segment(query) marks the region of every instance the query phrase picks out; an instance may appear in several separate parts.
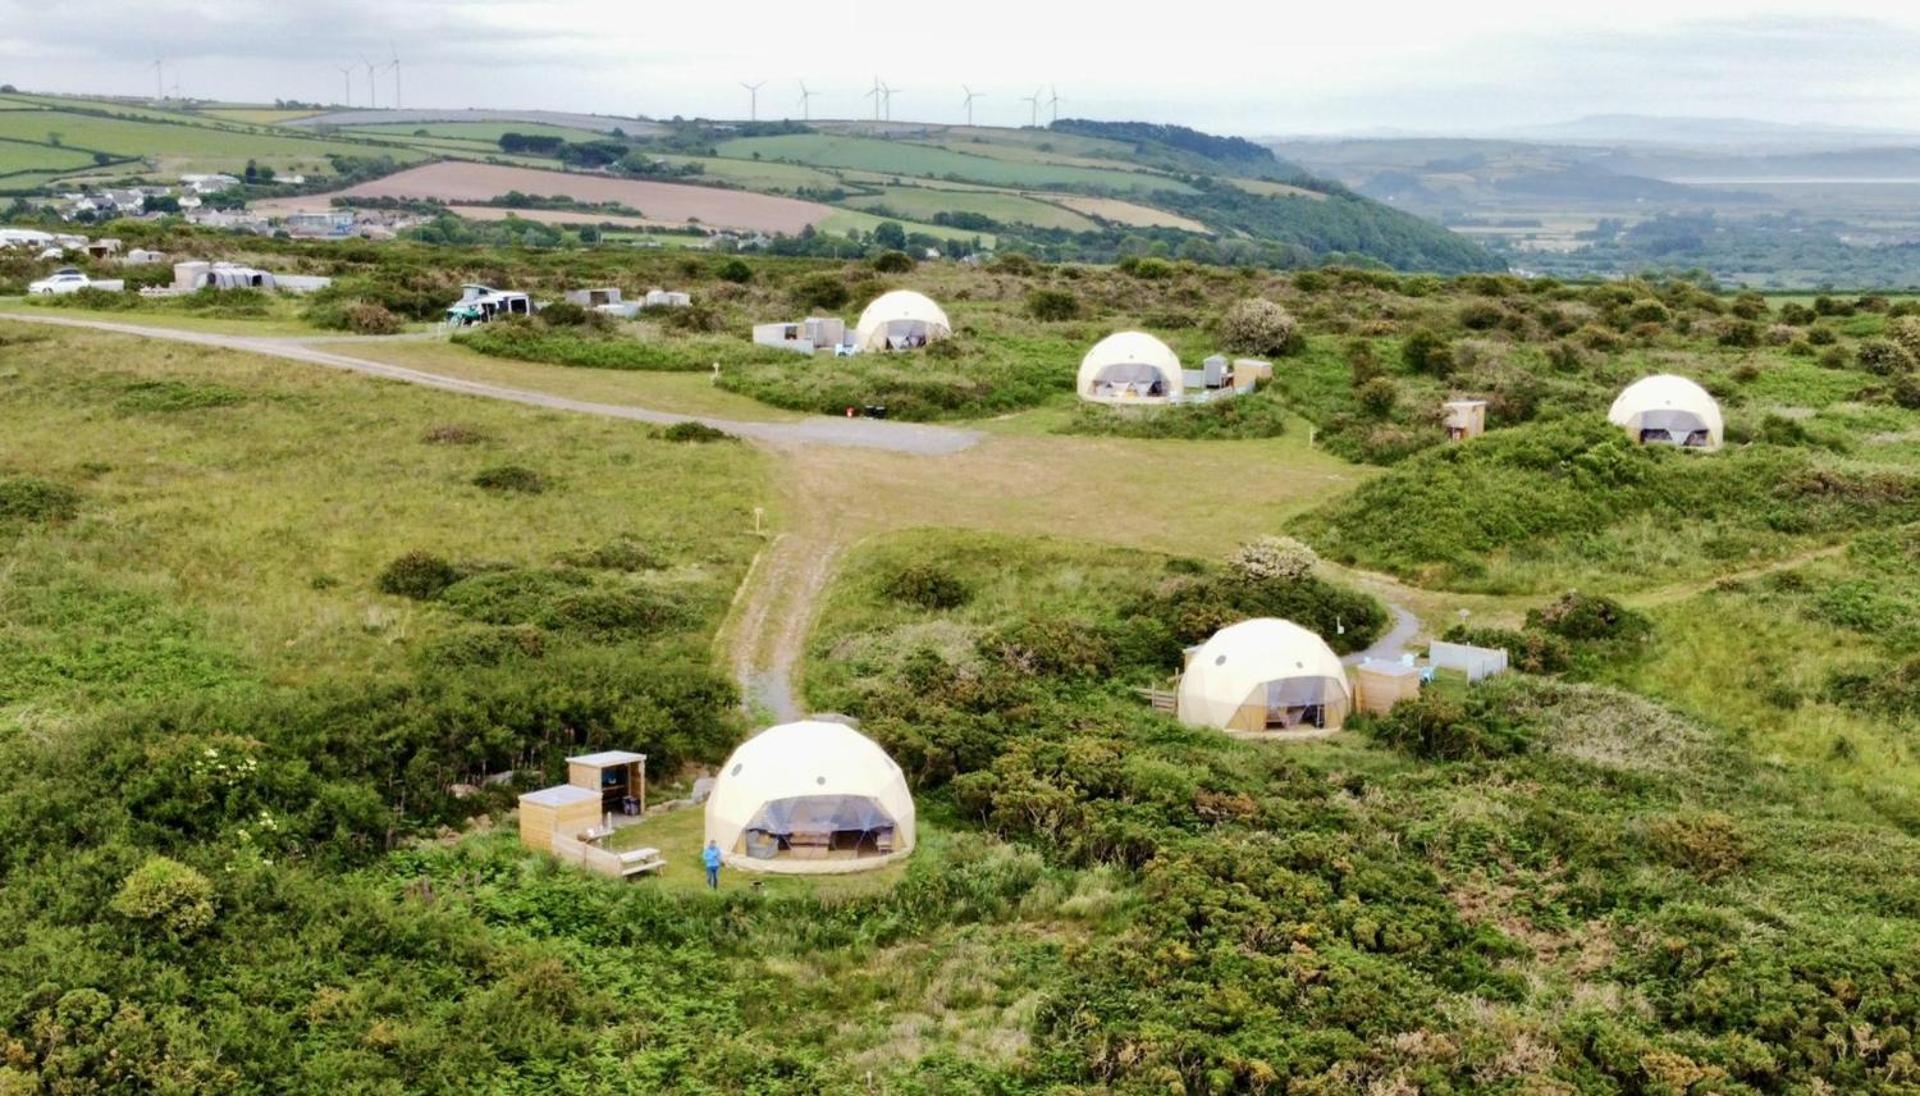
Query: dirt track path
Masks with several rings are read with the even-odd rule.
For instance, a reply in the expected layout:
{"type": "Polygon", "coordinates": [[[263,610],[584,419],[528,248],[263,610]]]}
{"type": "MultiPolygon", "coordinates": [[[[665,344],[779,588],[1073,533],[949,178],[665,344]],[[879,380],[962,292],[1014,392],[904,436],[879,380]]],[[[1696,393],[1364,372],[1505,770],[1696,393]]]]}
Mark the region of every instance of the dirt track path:
{"type": "Polygon", "coordinates": [[[0,315],[0,320],[75,328],[217,348],[293,360],[456,393],[551,409],[665,425],[693,420],[741,437],[778,447],[824,445],[874,449],[919,455],[942,455],[970,448],[981,438],[976,431],[923,424],[867,419],[845,419],[816,416],[793,422],[749,422],[661,412],[635,406],[574,399],[540,391],[469,380],[370,360],[316,346],[331,339],[238,336],[69,317],[32,315],[9,312],[0,315]]]}
{"type": "MultiPolygon", "coordinates": [[[[717,643],[751,714],[783,721],[806,715],[793,682],[823,594],[848,546],[869,536],[917,526],[948,525],[1034,534],[1057,533],[1153,549],[1175,549],[1163,540],[1166,518],[1123,497],[1090,503],[1068,473],[1035,476],[1033,472],[1077,453],[1102,453],[1100,442],[1088,439],[1068,451],[1057,441],[1043,450],[1030,441],[990,440],[976,431],[911,423],[815,417],[794,422],[751,422],[670,413],[455,377],[354,356],[351,347],[424,337],[259,337],[209,333],[90,319],[8,313],[0,319],[90,330],[254,353],[463,394],[565,411],[660,424],[698,421],[780,451],[781,532],[764,547],[742,585],[717,643]]],[[[1388,574],[1323,564],[1331,576],[1382,599],[1394,623],[1373,645],[1346,660],[1396,660],[1426,634],[1450,624],[1455,613],[1489,623],[1513,623],[1541,599],[1438,592],[1408,585],[1388,574]]],[[[1637,608],[1671,603],[1704,591],[1720,580],[1757,577],[1839,553],[1845,544],[1822,547],[1728,576],[1679,584],[1627,598],[1637,608]]],[[[1238,500],[1200,500],[1201,510],[1238,506],[1238,500]]]]}

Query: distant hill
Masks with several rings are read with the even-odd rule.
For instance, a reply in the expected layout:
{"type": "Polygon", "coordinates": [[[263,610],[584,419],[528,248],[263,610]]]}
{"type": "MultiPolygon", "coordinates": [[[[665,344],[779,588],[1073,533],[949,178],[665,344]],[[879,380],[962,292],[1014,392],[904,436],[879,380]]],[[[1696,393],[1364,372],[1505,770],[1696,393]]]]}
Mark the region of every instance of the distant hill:
{"type": "Polygon", "coordinates": [[[1713,118],[1602,114],[1562,122],[1504,130],[1492,136],[1533,141],[1590,144],[1649,144],[1697,147],[1786,147],[1817,148],[1920,139],[1920,134],[1893,130],[1820,124],[1790,124],[1742,118],[1713,118]]]}
{"type": "MultiPolygon", "coordinates": [[[[837,253],[895,221],[907,247],[950,251],[1015,248],[1051,260],[1110,262],[1127,255],[1163,255],[1207,263],[1297,267],[1330,262],[1442,273],[1504,269],[1504,264],[1476,243],[1319,176],[1257,143],[1174,125],[1076,120],[1016,129],[892,121],[655,120],[535,110],[448,109],[332,110],[318,104],[235,104],[0,95],[0,135],[13,150],[0,167],[0,194],[37,195],[80,182],[174,181],[181,171],[239,171],[250,163],[305,180],[295,185],[323,203],[341,188],[431,160],[478,161],[541,170],[542,199],[579,201],[597,180],[671,182],[708,198],[697,215],[676,215],[649,227],[704,231],[713,226],[743,226],[730,212],[741,190],[802,200],[828,212],[808,221],[806,239],[777,242],[800,253],[837,253]]],[[[409,195],[480,207],[509,204],[510,195],[473,192],[409,195]]],[[[262,185],[249,199],[292,198],[288,185],[262,185]]]]}
{"type": "Polygon", "coordinates": [[[1053,131],[1071,133],[1107,140],[1132,143],[1144,153],[1157,146],[1203,160],[1229,174],[1244,174],[1265,178],[1282,178],[1307,174],[1300,166],[1277,159],[1271,148],[1240,137],[1213,135],[1184,126],[1135,122],[1115,122],[1080,119],[1059,119],[1049,126],[1053,131]]]}
{"type": "Polygon", "coordinates": [[[1768,204],[1766,195],[1686,186],[1630,170],[1638,162],[1622,151],[1495,140],[1420,138],[1400,139],[1298,140],[1277,144],[1277,152],[1310,170],[1334,177],[1362,194],[1404,208],[1432,215],[1556,207],[1653,203],[1679,206],[1768,204]]]}

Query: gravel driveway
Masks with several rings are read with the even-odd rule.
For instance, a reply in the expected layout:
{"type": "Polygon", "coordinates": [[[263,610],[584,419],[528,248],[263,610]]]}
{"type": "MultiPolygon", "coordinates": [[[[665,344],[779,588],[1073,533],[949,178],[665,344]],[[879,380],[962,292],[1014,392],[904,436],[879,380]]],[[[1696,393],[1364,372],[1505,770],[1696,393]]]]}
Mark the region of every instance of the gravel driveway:
{"type": "Polygon", "coordinates": [[[979,432],[949,427],[872,419],[817,416],[790,422],[748,422],[668,413],[632,406],[573,399],[548,393],[464,379],[353,357],[298,338],[253,337],[144,326],[118,322],[8,312],[0,315],[0,320],[77,328],[266,355],[464,394],[557,410],[659,424],[696,421],[733,435],[777,446],[828,445],[859,447],[922,455],[944,455],[967,449],[981,439],[979,432]]]}

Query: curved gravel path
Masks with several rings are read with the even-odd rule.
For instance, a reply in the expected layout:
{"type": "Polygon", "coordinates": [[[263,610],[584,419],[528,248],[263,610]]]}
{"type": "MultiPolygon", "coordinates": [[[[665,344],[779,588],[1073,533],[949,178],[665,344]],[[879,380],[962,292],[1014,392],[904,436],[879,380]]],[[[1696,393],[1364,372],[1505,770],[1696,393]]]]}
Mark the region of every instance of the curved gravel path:
{"type": "MultiPolygon", "coordinates": [[[[983,436],[973,430],[882,420],[815,417],[790,422],[749,422],[662,412],[641,407],[580,400],[538,391],[463,379],[365,359],[325,348],[379,340],[361,336],[273,337],[239,336],[70,317],[6,312],[0,319],[90,330],[270,356],[458,393],[558,410],[660,424],[694,421],[771,446],[839,445],[931,456],[954,454],[975,445],[983,436]]],[[[765,709],[779,719],[798,718],[803,710],[793,692],[791,676],[813,616],[812,600],[826,585],[836,547],[812,537],[782,537],[759,567],[768,573],[748,576],[753,585],[739,625],[733,665],[748,704],[765,709]]],[[[1371,646],[1342,660],[1353,665],[1368,659],[1396,662],[1422,629],[1419,618],[1406,607],[1382,596],[1395,624],[1371,646]]],[[[405,340],[421,335],[384,337],[405,340]]]]}
{"type": "Polygon", "coordinates": [[[979,432],[950,427],[862,418],[847,419],[816,416],[792,422],[750,422],[668,413],[634,406],[573,399],[544,392],[458,378],[364,359],[322,348],[305,339],[240,336],[68,317],[32,315],[6,312],[0,320],[75,328],[259,354],[334,368],[452,392],[557,410],[667,425],[693,420],[742,438],[779,446],[823,444],[877,449],[920,455],[943,455],[967,449],[981,439],[979,432]]]}

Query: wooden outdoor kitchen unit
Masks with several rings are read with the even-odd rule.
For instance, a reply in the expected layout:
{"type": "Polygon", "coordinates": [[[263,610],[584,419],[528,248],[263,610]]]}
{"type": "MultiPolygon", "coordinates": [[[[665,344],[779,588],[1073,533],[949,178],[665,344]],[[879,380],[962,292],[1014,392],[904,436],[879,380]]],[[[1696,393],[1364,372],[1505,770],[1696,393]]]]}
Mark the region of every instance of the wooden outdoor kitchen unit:
{"type": "Polygon", "coordinates": [[[646,807],[646,755],[624,751],[612,750],[568,758],[568,785],[601,792],[602,811],[627,815],[644,815],[646,807]]]}

